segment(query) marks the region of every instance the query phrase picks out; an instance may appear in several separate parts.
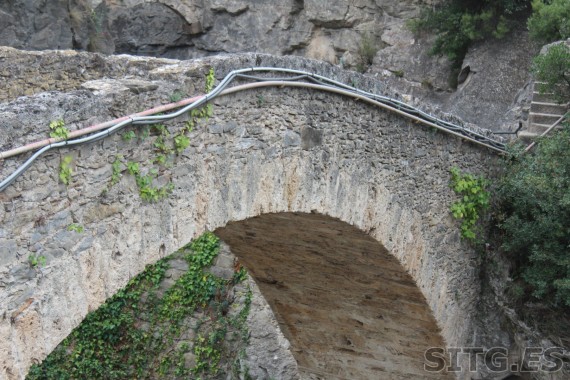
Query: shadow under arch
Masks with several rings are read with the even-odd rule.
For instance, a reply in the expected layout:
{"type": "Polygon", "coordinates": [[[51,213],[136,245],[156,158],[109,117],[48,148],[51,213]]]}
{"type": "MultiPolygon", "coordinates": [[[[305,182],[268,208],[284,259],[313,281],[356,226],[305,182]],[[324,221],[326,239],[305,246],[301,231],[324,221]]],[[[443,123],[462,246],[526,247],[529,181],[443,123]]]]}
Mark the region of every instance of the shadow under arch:
{"type": "Polygon", "coordinates": [[[282,331],[291,343],[291,348],[303,378],[330,379],[356,379],[453,378],[445,373],[430,373],[424,369],[424,352],[430,347],[446,347],[432,313],[424,297],[412,278],[398,261],[377,241],[359,229],[335,218],[315,213],[282,212],[262,215],[231,223],[213,231],[231,247],[232,251],[247,268],[273,310],[282,331]]]}

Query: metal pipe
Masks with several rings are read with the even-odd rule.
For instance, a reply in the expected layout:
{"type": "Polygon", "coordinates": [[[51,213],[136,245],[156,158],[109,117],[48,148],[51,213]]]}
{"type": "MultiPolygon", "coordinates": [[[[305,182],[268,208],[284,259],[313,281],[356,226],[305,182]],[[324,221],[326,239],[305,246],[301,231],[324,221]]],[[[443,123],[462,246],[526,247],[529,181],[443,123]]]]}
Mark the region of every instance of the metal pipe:
{"type": "Polygon", "coordinates": [[[293,69],[261,67],[235,70],[229,73],[209,94],[198,96],[173,103],[156,107],[145,111],[71,132],[67,140],[50,138],[0,153],[0,160],[35,149],[41,148],[13,173],[0,183],[0,192],[8,186],[21,174],[42,154],[51,149],[69,145],[76,145],[88,142],[96,141],[113,133],[130,124],[137,125],[154,123],[158,121],[170,120],[198,107],[219,96],[255,88],[272,86],[285,87],[302,87],[331,92],[359,99],[391,111],[408,118],[502,153],[505,149],[504,144],[464,128],[442,120],[397,100],[390,98],[366,92],[331,79],[315,74],[293,69]],[[298,75],[286,79],[282,78],[267,78],[251,76],[243,73],[256,72],[279,72],[298,75]],[[239,77],[258,81],[258,82],[226,88],[234,79],[239,77]],[[165,115],[154,115],[158,113],[180,108],[176,111],[165,115]],[[82,138],[69,140],[69,137],[79,137],[95,132],[95,134],[82,138]],[[318,83],[298,82],[293,80],[307,79],[318,83]]]}
{"type": "MultiPolygon", "coordinates": [[[[562,116],[545,131],[540,135],[540,137],[544,137],[545,136],[560,123],[566,118],[566,114],[562,116]]],[[[525,153],[531,150],[536,144],[536,142],[534,141],[526,147],[524,151],[525,153]]]]}

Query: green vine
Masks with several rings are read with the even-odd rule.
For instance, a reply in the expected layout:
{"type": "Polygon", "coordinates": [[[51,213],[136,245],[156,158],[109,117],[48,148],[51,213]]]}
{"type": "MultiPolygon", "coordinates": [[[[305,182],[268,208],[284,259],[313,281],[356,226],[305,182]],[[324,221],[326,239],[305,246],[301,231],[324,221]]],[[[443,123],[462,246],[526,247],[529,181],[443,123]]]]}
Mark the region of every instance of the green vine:
{"type": "Polygon", "coordinates": [[[60,163],[59,178],[62,183],[66,185],[70,184],[72,178],[73,172],[71,168],[71,164],[73,159],[73,157],[68,155],[63,157],[60,163]]]}
{"type": "Polygon", "coordinates": [[[129,130],[131,131],[128,131],[123,134],[122,135],[122,139],[127,142],[133,140],[135,137],[136,139],[136,134],[133,130],[129,130]]]}
{"type": "MultiPolygon", "coordinates": [[[[158,167],[143,168],[139,162],[123,162],[123,155],[118,155],[112,164],[111,187],[120,181],[123,164],[130,175],[134,176],[142,200],[149,202],[155,202],[165,198],[173,191],[174,185],[171,181],[162,186],[154,186],[154,180],[159,176],[160,167],[169,167],[178,155],[182,154],[190,145],[190,139],[188,135],[199,122],[212,116],[213,108],[210,103],[198,109],[192,110],[189,114],[189,119],[179,131],[173,136],[164,124],[155,124],[151,126],[144,127],[140,133],[139,140],[143,141],[152,134],[156,137],[152,143],[154,156],[149,163],[158,165],[158,167]]],[[[213,89],[215,81],[214,71],[211,67],[205,78],[205,92],[209,92],[213,89]]],[[[127,142],[134,141],[138,135],[133,129],[122,134],[122,139],[127,142]]],[[[182,95],[178,92],[172,95],[176,98],[182,95]]]]}
{"type": "Polygon", "coordinates": [[[482,177],[477,177],[470,174],[464,174],[458,168],[454,167],[450,169],[451,175],[451,181],[450,185],[457,195],[462,196],[459,200],[453,203],[451,207],[451,212],[455,218],[461,220],[461,236],[469,240],[474,241],[476,237],[476,224],[483,211],[488,208],[490,196],[487,190],[488,181],[482,177]]]}
{"type": "Polygon", "coordinates": [[[208,271],[219,251],[219,239],[211,233],[206,233],[169,257],[149,266],[95,311],[88,314],[84,321],[39,365],[32,365],[27,379],[102,379],[215,378],[221,373],[240,372],[239,360],[244,356],[244,347],[249,335],[246,324],[251,302],[251,290],[247,290],[241,309],[230,308],[234,286],[238,277],[242,280],[246,277],[236,276],[226,281],[208,271]],[[161,286],[173,258],[184,259],[188,264],[188,269],[170,288],[163,290],[161,286]],[[192,327],[195,332],[195,339],[188,338],[188,332],[192,327]],[[189,363],[184,357],[190,353],[195,359],[189,363]]]}
{"type": "Polygon", "coordinates": [[[130,174],[135,177],[135,181],[139,190],[139,194],[144,201],[151,202],[155,202],[168,196],[174,188],[174,184],[170,182],[163,186],[158,187],[153,185],[153,181],[158,175],[158,170],[154,168],[150,169],[147,174],[142,174],[138,162],[127,162],[127,169],[130,174]]]}
{"type": "Polygon", "coordinates": [[[65,126],[64,121],[61,119],[58,120],[50,122],[49,127],[51,131],[50,133],[50,137],[65,140],[67,139],[69,135],[69,131],[65,126]]]}
{"type": "Polygon", "coordinates": [[[112,173],[110,185],[112,186],[118,183],[121,177],[121,172],[123,155],[117,155],[114,160],[112,164],[112,173]]]}

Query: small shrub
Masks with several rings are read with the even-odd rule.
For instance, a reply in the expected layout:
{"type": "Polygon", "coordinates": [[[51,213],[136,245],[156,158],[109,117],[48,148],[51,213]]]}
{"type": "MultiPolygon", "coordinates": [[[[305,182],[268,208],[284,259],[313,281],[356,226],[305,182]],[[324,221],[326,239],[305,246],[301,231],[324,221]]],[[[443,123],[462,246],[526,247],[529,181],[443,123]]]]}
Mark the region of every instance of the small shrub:
{"type": "Polygon", "coordinates": [[[527,22],[527,24],[531,37],[538,41],[545,43],[566,39],[570,37],[570,1],[566,0],[551,0],[547,1],[541,0],[533,0],[532,5],[533,13],[527,22]]]}
{"type": "Polygon", "coordinates": [[[502,207],[501,210],[500,227],[504,233],[502,248],[511,256],[515,265],[515,277],[520,277],[529,285],[531,296],[554,306],[570,306],[570,262],[569,258],[570,232],[570,126],[567,121],[562,131],[540,140],[532,154],[526,154],[516,151],[505,162],[505,174],[498,191],[502,207]]]}
{"type": "Polygon", "coordinates": [[[186,136],[182,134],[181,134],[174,137],[175,152],[178,154],[182,153],[189,145],[190,143],[190,139],[186,136]]]}
{"type": "Polygon", "coordinates": [[[564,43],[560,43],[549,47],[547,51],[544,55],[540,55],[534,58],[532,69],[535,75],[537,80],[544,83],[537,83],[539,92],[544,93],[553,93],[556,100],[562,104],[570,100],[570,48],[564,43]]]}
{"type": "Polygon", "coordinates": [[[135,132],[131,130],[132,131],[125,132],[122,136],[122,138],[123,140],[128,142],[135,138],[136,138],[136,136],[135,132]]]}
{"type": "Polygon", "coordinates": [[[174,91],[172,95],[170,97],[170,101],[174,103],[177,102],[178,102],[183,99],[184,95],[185,94],[179,91],[174,91]]]}
{"type": "Polygon", "coordinates": [[[112,164],[112,172],[111,181],[110,185],[112,186],[118,183],[121,177],[121,171],[122,163],[121,159],[124,157],[121,155],[117,155],[113,163],[112,164]]]}
{"type": "Polygon", "coordinates": [[[358,50],[357,71],[364,73],[372,64],[375,56],[378,49],[376,42],[370,34],[366,33],[361,36],[360,44],[359,42],[358,50]]]}
{"type": "Polygon", "coordinates": [[[393,70],[395,71],[391,71],[396,77],[401,78],[404,76],[404,71],[402,70],[393,70]]]}
{"type": "Polygon", "coordinates": [[[421,82],[421,86],[426,89],[433,90],[433,88],[434,88],[432,83],[431,80],[427,79],[423,79],[421,82]]]}

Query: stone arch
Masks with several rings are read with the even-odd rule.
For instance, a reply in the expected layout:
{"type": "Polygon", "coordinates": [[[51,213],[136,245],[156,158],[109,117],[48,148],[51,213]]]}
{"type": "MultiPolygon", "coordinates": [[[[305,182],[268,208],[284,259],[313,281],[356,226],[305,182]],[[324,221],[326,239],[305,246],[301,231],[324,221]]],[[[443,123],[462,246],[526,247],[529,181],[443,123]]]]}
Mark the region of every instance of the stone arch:
{"type": "Polygon", "coordinates": [[[291,343],[291,351],[296,360],[302,378],[331,379],[362,379],[397,378],[433,379],[453,378],[447,373],[426,371],[424,356],[425,351],[432,347],[445,347],[436,322],[422,294],[411,277],[394,257],[379,243],[357,228],[334,218],[315,213],[292,213],[265,214],[237,222],[233,222],[215,231],[231,248],[233,252],[248,269],[274,312],[282,331],[291,343]]]}
{"type": "MultiPolygon", "coordinates": [[[[172,179],[175,187],[169,198],[155,204],[140,201],[134,179],[125,174],[121,183],[109,188],[113,160],[117,153],[142,162],[150,155],[144,143],[132,144],[115,135],[104,141],[47,155],[5,192],[0,195],[0,243],[10,253],[2,257],[1,275],[6,286],[0,289],[4,317],[0,322],[0,376],[20,378],[34,360],[43,359],[82,319],[88,311],[97,307],[148,264],[177,249],[205,230],[215,230],[233,221],[245,220],[263,214],[290,212],[323,214],[344,221],[381,243],[398,261],[422,291],[447,346],[468,346],[473,338],[472,318],[478,299],[478,254],[460,240],[457,225],[448,212],[453,196],[448,186],[448,169],[452,165],[483,173],[492,159],[484,149],[463,143],[454,137],[421,128],[406,119],[341,96],[298,89],[264,89],[248,95],[236,94],[214,100],[213,118],[191,133],[191,147],[157,178],[158,185],[172,179]],[[61,153],[74,156],[74,179],[69,189],[57,182],[61,153]],[[48,265],[42,270],[30,269],[27,259],[30,252],[46,255],[48,265]],[[66,229],[74,221],[85,226],[83,235],[66,229]]],[[[38,112],[16,114],[6,121],[16,143],[23,140],[20,124],[49,125],[53,106],[65,110],[98,110],[102,119],[110,119],[109,101],[113,112],[130,113],[134,106],[149,108],[160,95],[166,99],[182,78],[197,77],[211,65],[219,72],[256,61],[253,56],[184,63],[153,61],[161,67],[147,74],[161,85],[155,94],[132,92],[125,86],[83,94],[38,96],[30,100],[38,112]]],[[[183,119],[169,124],[173,129],[182,126],[183,119]]],[[[307,60],[296,67],[309,68],[307,60]]],[[[288,66],[277,60],[274,66],[288,66]]],[[[6,170],[16,164],[8,161],[6,170]]]]}

